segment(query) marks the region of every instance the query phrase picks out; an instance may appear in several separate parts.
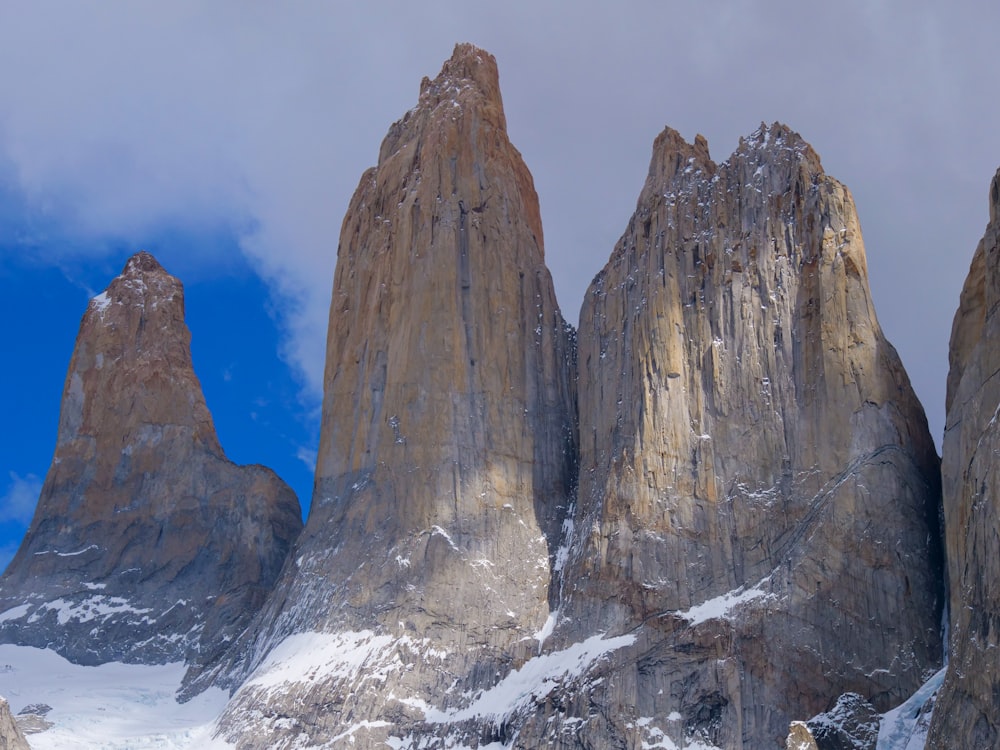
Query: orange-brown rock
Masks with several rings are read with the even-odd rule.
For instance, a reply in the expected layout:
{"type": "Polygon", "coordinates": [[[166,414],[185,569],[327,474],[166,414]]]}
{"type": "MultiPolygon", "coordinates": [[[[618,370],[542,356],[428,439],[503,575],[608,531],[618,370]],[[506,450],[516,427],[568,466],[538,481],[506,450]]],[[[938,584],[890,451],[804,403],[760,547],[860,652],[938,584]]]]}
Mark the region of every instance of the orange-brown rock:
{"type": "Polygon", "coordinates": [[[83,318],[64,389],[55,454],[28,534],[0,582],[0,641],[51,648],[77,664],[117,661],[152,663],[186,660],[198,670],[212,663],[243,629],[269,593],[302,522],[295,493],[271,471],[261,466],[237,466],[225,458],[192,365],[182,285],[145,252],[134,255],[106,290],[91,301],[83,318]]]}
{"type": "Polygon", "coordinates": [[[244,651],[244,669],[258,668],[236,695],[222,721],[223,735],[243,747],[271,747],[306,735],[313,744],[350,736],[356,747],[382,747],[394,737],[434,734],[431,706],[443,708],[490,684],[538,648],[534,636],[547,622],[553,549],[574,477],[573,338],[558,309],[544,258],[538,202],[530,174],[508,137],[494,58],[471,45],[459,45],[434,81],[423,79],[417,106],[392,126],[380,149],[378,165],[363,175],[343,222],[331,305],[321,438],[313,502],[306,527],[255,638],[244,651]],[[310,665],[278,686],[269,678],[292,662],[310,665]],[[343,654],[364,654],[363,668],[343,654]]]}
{"type": "Polygon", "coordinates": [[[996,747],[1000,741],[1000,596],[1000,461],[1000,429],[997,418],[1000,411],[1000,316],[997,312],[1000,301],[1000,170],[992,180],[990,195],[990,220],[973,258],[952,328],[942,472],[950,599],[950,662],[933,714],[927,745],[928,749],[996,747]]]}

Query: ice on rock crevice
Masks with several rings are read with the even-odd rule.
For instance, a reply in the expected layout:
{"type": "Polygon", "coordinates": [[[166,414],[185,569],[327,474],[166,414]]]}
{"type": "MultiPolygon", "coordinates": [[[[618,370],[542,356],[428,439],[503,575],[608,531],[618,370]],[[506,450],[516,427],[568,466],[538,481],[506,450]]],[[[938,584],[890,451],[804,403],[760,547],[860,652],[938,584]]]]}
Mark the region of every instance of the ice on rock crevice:
{"type": "Polygon", "coordinates": [[[878,735],[877,750],[924,750],[933,710],[933,700],[945,677],[946,668],[942,668],[921,686],[912,696],[899,706],[882,715],[878,735]]]}
{"type": "Polygon", "coordinates": [[[672,613],[689,620],[691,627],[713,619],[727,619],[738,606],[751,602],[775,596],[762,588],[771,580],[769,575],[750,588],[742,587],[713,598],[682,611],[672,613]]]}

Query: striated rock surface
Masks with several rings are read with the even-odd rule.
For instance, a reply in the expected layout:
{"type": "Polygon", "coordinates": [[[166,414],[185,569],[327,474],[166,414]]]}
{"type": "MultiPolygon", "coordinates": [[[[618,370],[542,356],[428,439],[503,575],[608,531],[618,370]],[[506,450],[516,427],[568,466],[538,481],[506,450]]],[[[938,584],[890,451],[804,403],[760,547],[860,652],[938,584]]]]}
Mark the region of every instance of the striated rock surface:
{"type": "Polygon", "coordinates": [[[243,748],[350,742],[352,747],[436,746],[449,733],[472,745],[504,739],[503,723],[483,719],[495,708],[474,698],[533,655],[550,612],[549,594],[555,546],[575,477],[574,335],[560,315],[543,257],[542,227],[532,177],[508,138],[494,58],[470,45],[459,45],[434,81],[423,79],[418,105],[392,126],[381,147],[377,166],[363,175],[343,223],[330,313],[321,440],[313,501],[308,522],[273,598],[222,684],[241,685],[220,723],[221,736],[243,748]]]}
{"type": "Polygon", "coordinates": [[[0,747],[4,750],[31,750],[22,732],[12,716],[8,702],[4,698],[0,697],[0,747]]]}
{"type": "Polygon", "coordinates": [[[263,466],[237,466],[225,458],[192,366],[182,287],[148,252],[130,258],[121,274],[91,302],[83,318],[64,389],[56,449],[33,520],[22,545],[0,581],[0,642],[51,648],[72,661],[86,665],[114,661],[157,663],[186,660],[198,671],[217,660],[230,641],[240,634],[268,595],[301,524],[299,504],[292,490],[263,466]]]}
{"type": "Polygon", "coordinates": [[[972,260],[952,329],[942,468],[946,538],[950,592],[950,660],[931,723],[927,748],[995,748],[1000,742],[1000,590],[996,584],[1000,576],[1000,428],[997,423],[1000,403],[1000,320],[997,310],[1000,299],[1000,170],[992,180],[990,192],[990,221],[972,260]]]}
{"type": "Polygon", "coordinates": [[[895,352],[880,332],[869,292],[861,234],[850,193],[824,172],[817,155],[796,133],[778,124],[755,131],[722,165],[711,160],[703,137],[690,144],[669,128],[657,138],[647,180],[628,228],[586,296],[578,336],[580,447],[579,499],[572,517],[553,649],[564,649],[593,635],[631,639],[577,681],[567,682],[524,722],[515,747],[628,747],[659,742],[728,748],[779,747],[792,721],[826,711],[842,693],[855,691],[884,712],[911,694],[940,664],[941,574],[938,461],[923,413],[895,352]]]}

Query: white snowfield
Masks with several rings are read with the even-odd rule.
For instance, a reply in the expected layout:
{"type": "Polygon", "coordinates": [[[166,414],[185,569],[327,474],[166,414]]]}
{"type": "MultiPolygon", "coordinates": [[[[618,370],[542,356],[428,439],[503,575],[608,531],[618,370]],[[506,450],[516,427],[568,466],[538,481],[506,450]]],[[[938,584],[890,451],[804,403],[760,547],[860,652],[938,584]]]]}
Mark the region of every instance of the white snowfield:
{"type": "Polygon", "coordinates": [[[226,691],[210,689],[187,703],[178,704],[174,697],[185,671],[183,664],[148,666],[110,663],[95,667],[74,665],[52,651],[0,644],[0,694],[7,699],[14,715],[30,704],[47,704],[53,708],[45,718],[54,725],[48,731],[26,736],[33,750],[65,750],[70,748],[112,750],[157,748],[162,750],[226,748],[226,744],[211,740],[213,725],[228,699],[226,691]]]}
{"type": "MultiPolygon", "coordinates": [[[[232,746],[212,737],[216,721],[228,701],[227,692],[212,688],[181,705],[174,698],[185,671],[183,664],[147,666],[110,663],[95,667],[76,666],[49,650],[0,644],[0,695],[6,698],[14,715],[30,704],[46,704],[52,707],[45,718],[53,724],[49,730],[27,736],[33,750],[77,749],[82,750],[225,750],[232,746]]],[[[535,657],[499,681],[494,687],[472,697],[463,708],[446,712],[411,698],[400,701],[422,710],[428,723],[449,723],[472,719],[497,722],[551,691],[561,681],[581,676],[599,658],[632,642],[633,636],[610,638],[596,636],[565,650],[535,657]]],[[[307,634],[293,637],[277,647],[247,684],[274,690],[287,684],[355,674],[389,646],[391,640],[369,633],[339,634],[307,634]]],[[[918,711],[943,680],[943,669],[902,706],[883,715],[878,750],[922,750],[929,716],[918,711]]],[[[641,719],[635,724],[643,732],[642,748],[707,750],[711,747],[691,737],[677,745],[661,728],[671,727],[682,718],[675,712],[666,717],[641,719]]],[[[390,736],[386,746],[399,750],[419,747],[421,738],[390,736]]],[[[388,726],[382,722],[364,722],[347,730],[338,740],[350,742],[355,731],[388,726]]],[[[504,750],[499,742],[480,750],[504,750]]]]}

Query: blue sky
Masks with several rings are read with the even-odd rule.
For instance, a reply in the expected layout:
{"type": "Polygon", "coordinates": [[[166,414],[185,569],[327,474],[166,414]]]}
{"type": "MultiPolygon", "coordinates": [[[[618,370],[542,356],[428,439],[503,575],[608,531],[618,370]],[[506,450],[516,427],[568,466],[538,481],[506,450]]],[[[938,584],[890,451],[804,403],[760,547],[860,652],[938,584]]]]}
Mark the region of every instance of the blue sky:
{"type": "Polygon", "coordinates": [[[17,540],[52,455],[62,382],[88,294],[102,290],[134,250],[149,249],[185,283],[195,365],[226,452],[237,462],[262,462],[276,469],[307,501],[312,483],[304,460],[315,447],[330,289],[342,216],[364,169],[374,164],[387,127],[416,103],[421,76],[435,76],[457,41],[472,41],[496,55],[511,139],[525,157],[540,196],[547,257],[564,315],[574,322],[588,282],[602,267],[635,208],[655,136],[668,124],[690,139],[704,133],[714,158],[721,161],[762,122],[784,121],[815,147],[827,171],[850,187],[858,205],[879,321],[899,351],[940,445],[949,331],[959,292],[987,218],[987,189],[1000,160],[1000,106],[994,35],[1000,24],[1000,5],[971,0],[846,0],[840,3],[675,0],[611,3],[526,0],[487,4],[438,0],[357,4],[312,0],[278,3],[261,0],[90,1],[0,2],[0,300],[5,312],[0,373],[4,430],[0,436],[0,558],[17,540]]]}

